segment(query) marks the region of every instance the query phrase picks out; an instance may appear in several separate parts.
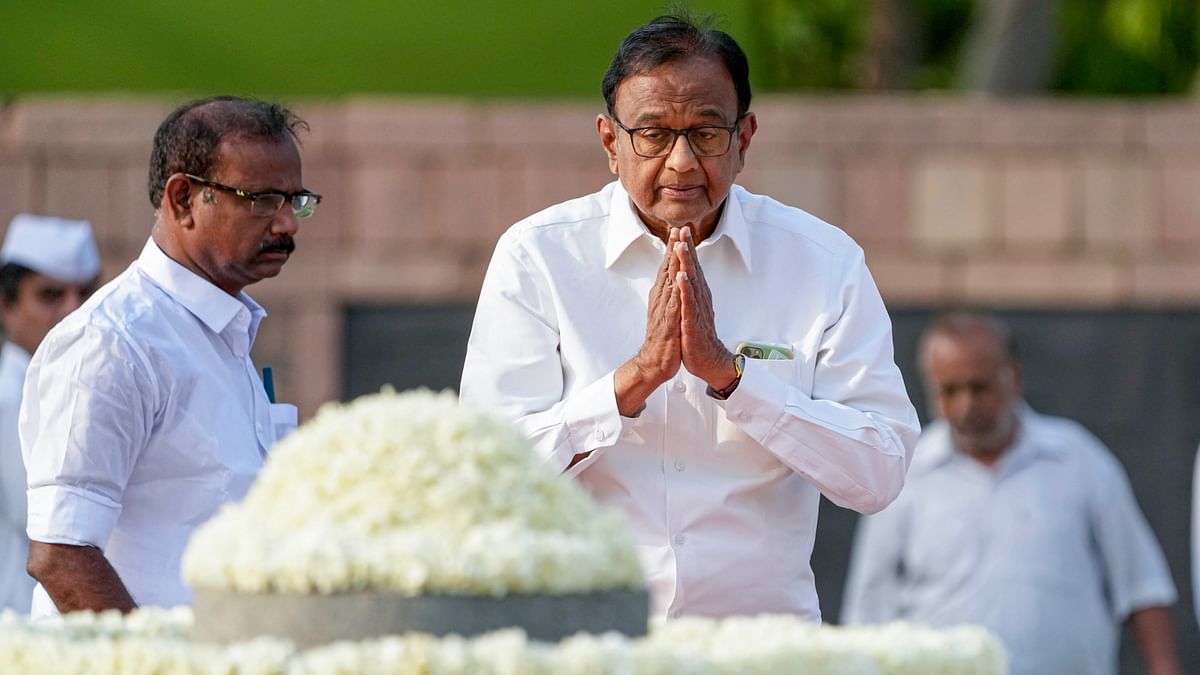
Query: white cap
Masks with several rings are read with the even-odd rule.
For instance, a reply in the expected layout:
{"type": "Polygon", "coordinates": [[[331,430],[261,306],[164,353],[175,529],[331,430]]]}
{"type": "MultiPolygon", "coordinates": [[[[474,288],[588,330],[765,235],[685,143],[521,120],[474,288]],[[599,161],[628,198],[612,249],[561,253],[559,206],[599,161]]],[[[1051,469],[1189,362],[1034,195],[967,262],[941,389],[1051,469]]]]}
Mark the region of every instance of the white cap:
{"type": "Polygon", "coordinates": [[[89,223],[85,221],[18,213],[10,223],[0,250],[0,264],[15,263],[64,282],[81,283],[94,279],[100,272],[100,260],[97,246],[89,223]]]}

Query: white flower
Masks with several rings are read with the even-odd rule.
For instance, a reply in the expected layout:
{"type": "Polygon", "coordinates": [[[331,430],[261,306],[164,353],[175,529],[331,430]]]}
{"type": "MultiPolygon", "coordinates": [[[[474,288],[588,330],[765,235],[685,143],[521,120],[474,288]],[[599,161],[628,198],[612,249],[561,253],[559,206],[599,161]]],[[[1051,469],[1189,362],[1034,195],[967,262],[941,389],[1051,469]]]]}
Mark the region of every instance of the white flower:
{"type": "Polygon", "coordinates": [[[1004,653],[995,637],[981,628],[968,626],[938,630],[903,624],[843,628],[814,626],[787,615],[718,620],[688,619],[654,626],[650,637],[633,640],[618,634],[578,635],[554,644],[529,641],[520,629],[503,630],[471,639],[412,634],[359,642],[343,642],[299,653],[287,642],[265,639],[225,646],[190,643],[185,637],[191,614],[185,610],[140,610],[132,615],[77,613],[54,622],[32,625],[11,612],[0,615],[0,673],[31,675],[421,675],[795,675],[1004,675],[1007,667],[1004,653]]]}
{"type": "Polygon", "coordinates": [[[621,515],[600,510],[577,484],[557,473],[534,454],[528,442],[506,422],[459,407],[453,394],[421,390],[402,394],[387,391],[344,405],[332,404],[278,445],[243,503],[228,506],[195,533],[183,559],[183,577],[194,586],[251,593],[282,591],[304,593],[383,589],[409,594],[503,595],[507,593],[564,593],[636,588],[643,584],[639,561],[621,515]]]}

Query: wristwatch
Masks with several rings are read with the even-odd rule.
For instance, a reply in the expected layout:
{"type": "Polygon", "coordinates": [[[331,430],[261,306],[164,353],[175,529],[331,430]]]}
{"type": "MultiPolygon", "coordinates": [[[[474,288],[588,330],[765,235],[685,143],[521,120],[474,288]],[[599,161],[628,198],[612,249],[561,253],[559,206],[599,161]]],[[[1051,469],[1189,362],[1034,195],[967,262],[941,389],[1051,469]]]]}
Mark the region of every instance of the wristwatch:
{"type": "Polygon", "coordinates": [[[718,400],[726,400],[735,391],[741,380],[744,371],[745,355],[740,353],[734,355],[735,378],[729,385],[719,390],[710,386],[706,389],[708,395],[718,400]]]}

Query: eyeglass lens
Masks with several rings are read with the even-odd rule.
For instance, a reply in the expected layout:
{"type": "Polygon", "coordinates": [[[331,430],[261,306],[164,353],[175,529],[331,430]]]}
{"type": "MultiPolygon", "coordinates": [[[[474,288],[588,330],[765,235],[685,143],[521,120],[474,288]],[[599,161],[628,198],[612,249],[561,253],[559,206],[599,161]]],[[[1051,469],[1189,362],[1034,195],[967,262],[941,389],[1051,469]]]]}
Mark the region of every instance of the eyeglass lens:
{"type": "MultiPolygon", "coordinates": [[[[283,205],[284,201],[288,199],[286,195],[269,193],[257,195],[251,203],[251,211],[254,216],[273,216],[283,205]]],[[[302,219],[310,217],[315,211],[318,200],[314,195],[306,194],[298,194],[290,198],[290,207],[297,218],[302,219]]]]}
{"type": "Polygon", "coordinates": [[[638,130],[632,134],[636,152],[641,155],[654,157],[668,155],[677,135],[685,135],[694,153],[699,156],[717,156],[727,152],[731,144],[732,134],[729,129],[718,127],[700,127],[691,129],[678,131],[665,128],[649,128],[638,130]]]}

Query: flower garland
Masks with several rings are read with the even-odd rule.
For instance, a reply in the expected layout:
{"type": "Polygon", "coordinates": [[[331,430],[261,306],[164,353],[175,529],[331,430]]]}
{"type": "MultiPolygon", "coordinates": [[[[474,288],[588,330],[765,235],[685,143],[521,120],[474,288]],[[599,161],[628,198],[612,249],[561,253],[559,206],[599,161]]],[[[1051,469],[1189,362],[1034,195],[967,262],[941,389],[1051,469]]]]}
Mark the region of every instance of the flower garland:
{"type": "Polygon", "coordinates": [[[997,639],[984,629],[968,626],[939,630],[904,624],[839,628],[814,626],[789,616],[738,617],[723,620],[685,619],[654,625],[649,637],[632,640],[613,633],[597,636],[581,634],[553,645],[528,641],[520,630],[505,630],[470,639],[412,634],[361,642],[343,642],[302,652],[283,641],[263,639],[227,646],[192,643],[186,638],[192,615],[186,610],[139,610],[125,618],[115,612],[73,614],[56,623],[30,625],[12,613],[0,614],[0,672],[30,675],[68,674],[111,675],[408,675],[824,675],[1004,675],[1007,671],[1006,654],[997,639]]]}
{"type": "Polygon", "coordinates": [[[278,445],[243,502],[227,506],[193,535],[183,559],[183,577],[195,587],[254,593],[270,592],[327,593],[367,589],[388,590],[413,595],[427,593],[502,596],[509,593],[565,593],[638,588],[644,585],[639,562],[621,514],[600,509],[576,483],[564,479],[533,453],[528,442],[506,422],[458,406],[455,395],[419,390],[400,394],[391,391],[321,408],[317,416],[278,445]]]}

